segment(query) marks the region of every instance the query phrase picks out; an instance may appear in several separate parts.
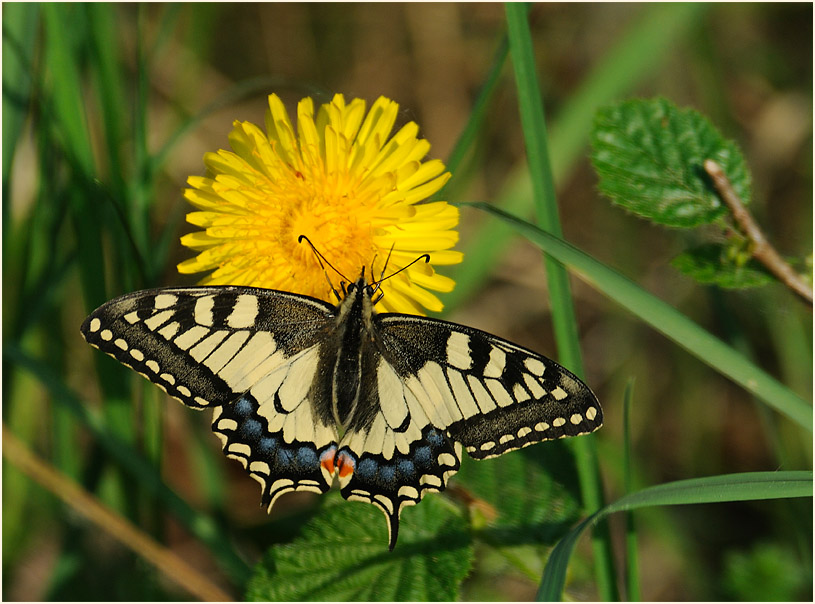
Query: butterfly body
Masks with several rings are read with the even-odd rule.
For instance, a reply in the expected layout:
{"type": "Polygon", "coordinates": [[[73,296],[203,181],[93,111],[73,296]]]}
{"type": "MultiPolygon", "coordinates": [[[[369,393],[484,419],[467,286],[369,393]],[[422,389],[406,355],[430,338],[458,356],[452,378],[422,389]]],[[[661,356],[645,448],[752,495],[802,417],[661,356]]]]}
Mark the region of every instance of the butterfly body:
{"type": "Polygon", "coordinates": [[[388,519],[390,549],[396,544],[399,515],[404,506],[417,504],[426,492],[443,491],[449,478],[460,468],[462,447],[475,459],[484,459],[545,440],[592,432],[602,424],[602,410],[592,391],[571,373],[545,357],[479,330],[440,320],[401,314],[377,314],[373,309],[376,288],[361,278],[344,289],[344,297],[337,306],[307,296],[249,287],[201,287],[148,290],[122,296],[101,306],[87,318],[80,329],[87,341],[135,370],[189,407],[213,409],[213,430],[221,440],[225,454],[238,460],[262,486],[262,503],[270,508],[281,494],[292,491],[326,492],[336,480],[344,497],[377,505],[388,519]]]}

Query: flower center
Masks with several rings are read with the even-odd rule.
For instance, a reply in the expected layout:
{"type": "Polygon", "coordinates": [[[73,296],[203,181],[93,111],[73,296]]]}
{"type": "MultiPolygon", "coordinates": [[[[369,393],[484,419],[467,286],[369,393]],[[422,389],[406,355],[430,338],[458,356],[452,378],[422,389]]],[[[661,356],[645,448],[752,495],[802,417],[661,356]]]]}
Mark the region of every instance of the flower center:
{"type": "MultiPolygon", "coordinates": [[[[354,195],[352,191],[334,192],[322,190],[316,191],[300,180],[299,193],[288,214],[282,217],[281,244],[284,249],[291,249],[291,259],[295,267],[295,271],[310,281],[302,285],[315,292],[325,290],[327,285],[321,270],[315,270],[319,265],[315,252],[306,242],[298,243],[300,236],[306,236],[314,247],[348,279],[353,280],[358,277],[363,266],[369,265],[372,259],[373,244],[370,209],[358,203],[353,203],[354,195]]],[[[336,284],[336,276],[329,268],[329,276],[336,284]]]]}

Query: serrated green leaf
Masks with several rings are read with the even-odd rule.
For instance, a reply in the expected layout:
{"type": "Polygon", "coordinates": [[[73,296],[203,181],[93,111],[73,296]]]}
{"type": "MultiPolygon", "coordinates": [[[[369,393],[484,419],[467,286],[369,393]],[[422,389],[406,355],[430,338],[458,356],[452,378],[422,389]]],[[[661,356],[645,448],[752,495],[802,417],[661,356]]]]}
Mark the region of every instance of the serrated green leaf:
{"type": "Polygon", "coordinates": [[[399,540],[393,552],[388,552],[386,525],[382,513],[373,506],[342,501],[336,494],[332,494],[323,509],[304,528],[302,537],[290,544],[273,546],[258,565],[248,585],[247,598],[254,601],[435,601],[456,599],[460,584],[469,572],[473,557],[470,533],[466,521],[436,495],[429,495],[419,505],[404,509],[401,517],[399,540]]]}
{"type": "Polygon", "coordinates": [[[485,512],[487,527],[484,534],[488,539],[506,544],[552,544],[570,529],[580,514],[579,486],[574,458],[564,443],[556,441],[515,451],[511,454],[480,462],[466,461],[455,478],[456,484],[467,490],[469,494],[492,508],[485,512]]]}
{"type": "Polygon", "coordinates": [[[703,161],[711,158],[721,166],[743,203],[748,204],[751,198],[750,176],[744,158],[734,142],[723,138],[706,118],[692,109],[680,109],[665,99],[633,99],[603,108],[597,113],[592,134],[592,162],[599,177],[599,189],[616,204],[635,214],[667,226],[689,228],[713,222],[726,214],[727,210],[713,189],[703,168],[703,161]]]}
{"type": "Polygon", "coordinates": [[[761,264],[754,260],[749,260],[745,265],[739,265],[728,258],[724,247],[717,244],[709,244],[688,250],[676,257],[671,262],[672,266],[684,274],[694,279],[699,283],[716,285],[723,288],[734,289],[741,289],[766,285],[773,282],[774,278],[761,264]]]}

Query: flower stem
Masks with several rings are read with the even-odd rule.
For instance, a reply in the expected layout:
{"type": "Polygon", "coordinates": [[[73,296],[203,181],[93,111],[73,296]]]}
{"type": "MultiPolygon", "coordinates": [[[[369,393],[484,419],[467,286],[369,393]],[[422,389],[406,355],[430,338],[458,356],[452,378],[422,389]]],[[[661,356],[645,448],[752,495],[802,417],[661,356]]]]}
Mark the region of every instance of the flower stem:
{"type": "Polygon", "coordinates": [[[803,281],[798,273],[786,262],[769,242],[734,190],[729,180],[720,166],[712,160],[708,159],[704,163],[704,168],[712,180],[717,193],[728,207],[734,219],[753,245],[752,255],[786,286],[812,306],[813,302],[813,289],[803,281]]]}

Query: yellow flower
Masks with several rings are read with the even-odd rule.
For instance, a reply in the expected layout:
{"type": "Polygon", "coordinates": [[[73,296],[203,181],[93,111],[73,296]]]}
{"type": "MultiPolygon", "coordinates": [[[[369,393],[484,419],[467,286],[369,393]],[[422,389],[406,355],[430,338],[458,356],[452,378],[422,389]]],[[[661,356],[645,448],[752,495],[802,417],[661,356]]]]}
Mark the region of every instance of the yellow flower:
{"type": "MultiPolygon", "coordinates": [[[[181,273],[212,271],[200,284],[253,286],[301,293],[336,303],[324,273],[310,245],[297,241],[304,234],[327,260],[350,280],[356,280],[364,270],[369,281],[394,273],[427,252],[431,263],[418,262],[382,284],[384,295],[377,310],[423,314],[422,308],[438,312],[443,305],[431,291],[450,292],[455,281],[434,272],[433,266],[460,263],[463,254],[452,250],[458,239],[458,209],[445,202],[420,203],[441,188],[450,176],[441,160],[421,161],[431,147],[427,141],[417,138],[418,126],[411,121],[390,137],[399,104],[380,96],[366,116],[364,100],[356,99],[347,104],[340,94],[315,114],[312,98],[304,98],[298,103],[296,132],[280,99],[272,93],[266,117],[266,133],[252,123],[235,121],[229,138],[232,150],[205,154],[206,177],[189,176],[185,198],[199,210],[187,214],[187,221],[205,230],[182,236],[181,243],[199,254],[177,265],[181,273]]],[[[340,278],[328,268],[328,275],[336,285],[340,278]]]]}

